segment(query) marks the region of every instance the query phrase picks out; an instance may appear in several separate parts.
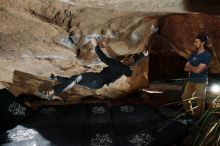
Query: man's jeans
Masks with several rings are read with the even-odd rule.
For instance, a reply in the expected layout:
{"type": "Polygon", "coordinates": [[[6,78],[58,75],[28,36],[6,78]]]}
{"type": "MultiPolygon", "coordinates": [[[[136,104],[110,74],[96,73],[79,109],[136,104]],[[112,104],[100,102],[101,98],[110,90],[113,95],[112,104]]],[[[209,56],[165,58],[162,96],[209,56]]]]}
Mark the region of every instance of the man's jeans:
{"type": "Polygon", "coordinates": [[[54,91],[54,95],[57,95],[71,88],[77,84],[93,89],[98,89],[102,87],[105,83],[102,76],[100,74],[91,72],[87,72],[80,75],[74,75],[69,78],[65,77],[57,76],[57,80],[60,84],[53,86],[54,91]]]}
{"type": "Polygon", "coordinates": [[[182,95],[183,106],[186,112],[186,114],[190,115],[196,118],[200,118],[203,115],[205,106],[205,99],[207,84],[207,82],[201,83],[193,83],[188,81],[185,87],[184,91],[182,95]],[[196,107],[193,108],[192,105],[192,100],[195,100],[196,102],[196,107]]]}

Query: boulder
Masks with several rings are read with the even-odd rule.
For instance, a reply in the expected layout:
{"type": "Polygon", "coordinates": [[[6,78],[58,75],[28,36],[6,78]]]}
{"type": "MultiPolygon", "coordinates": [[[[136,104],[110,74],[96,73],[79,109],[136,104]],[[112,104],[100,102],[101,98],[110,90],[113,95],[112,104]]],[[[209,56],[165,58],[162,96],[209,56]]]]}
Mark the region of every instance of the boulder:
{"type": "MultiPolygon", "coordinates": [[[[217,63],[217,59],[218,57],[218,61],[220,58],[220,36],[219,38],[220,30],[220,19],[218,16],[202,14],[198,13],[193,13],[195,14],[171,14],[163,16],[158,19],[158,23],[156,27],[160,28],[159,29],[157,33],[161,38],[159,41],[163,40],[167,40],[162,44],[161,43],[162,48],[166,49],[175,50],[176,53],[185,58],[187,58],[194,48],[194,40],[198,33],[203,32],[207,33],[209,37],[211,43],[217,56],[217,58],[215,57],[213,55],[212,62],[210,68],[210,72],[213,73],[220,73],[220,67],[217,63]],[[165,48],[166,44],[169,44],[169,47],[165,48]]],[[[153,43],[157,44],[157,41],[153,43]]],[[[212,52],[213,54],[213,50],[209,50],[212,52]]]]}
{"type": "MultiPolygon", "coordinates": [[[[143,12],[116,12],[112,10],[92,8],[77,8],[60,2],[54,1],[50,3],[40,3],[40,1],[24,1],[24,5],[20,5],[21,0],[17,2],[12,6],[8,5],[11,1],[5,1],[1,7],[0,12],[1,19],[0,38],[1,53],[0,57],[1,61],[1,71],[0,80],[5,83],[9,83],[11,91],[16,95],[24,93],[30,94],[34,94],[36,90],[48,88],[52,83],[46,79],[52,73],[63,76],[69,76],[86,72],[97,72],[101,71],[105,64],[101,63],[95,52],[93,47],[89,43],[91,37],[95,37],[100,35],[106,38],[107,46],[103,51],[109,57],[116,59],[132,54],[139,53],[146,49],[146,41],[151,32],[152,19],[147,19],[143,12]],[[113,15],[108,15],[110,13],[113,15]],[[88,17],[88,15],[93,17],[88,17]]],[[[133,67],[133,75],[129,78],[123,76],[115,82],[109,85],[95,91],[89,90],[82,87],[74,88],[62,96],[69,98],[78,99],[89,96],[93,96],[103,98],[115,98],[122,97],[140,88],[148,87],[148,59],[147,57],[133,67]]]]}
{"type": "MultiPolygon", "coordinates": [[[[105,85],[101,88],[96,90],[88,89],[88,88],[77,85],[71,89],[60,95],[60,96],[66,100],[77,100],[86,97],[90,96],[97,97],[102,99],[107,98],[116,98],[123,97],[137,90],[138,89],[148,86],[147,73],[148,75],[148,58],[146,57],[142,59],[142,60],[132,67],[133,72],[131,77],[122,76],[117,80],[115,82],[108,84],[110,85],[105,85]]],[[[13,82],[9,86],[10,91],[15,95],[17,96],[21,94],[25,94],[36,95],[36,92],[40,90],[46,90],[50,88],[55,84],[57,84],[50,81],[49,82],[48,77],[44,77],[31,74],[20,71],[15,70],[14,73],[13,78],[13,82]]]]}
{"type": "Polygon", "coordinates": [[[213,55],[212,60],[211,65],[209,69],[209,73],[215,75],[220,73],[220,66],[216,61],[220,59],[219,40],[219,36],[220,20],[218,16],[199,13],[184,13],[182,14],[168,14],[158,17],[154,24],[152,25],[152,29],[156,32],[150,36],[148,40],[149,42],[146,47],[150,49],[149,64],[149,81],[159,80],[163,80],[176,79],[185,80],[188,76],[187,72],[183,71],[185,65],[187,61],[187,59],[194,49],[194,42],[195,38],[200,32],[204,32],[208,34],[211,43],[214,49],[208,50],[213,54],[213,50],[217,56],[213,55]]]}

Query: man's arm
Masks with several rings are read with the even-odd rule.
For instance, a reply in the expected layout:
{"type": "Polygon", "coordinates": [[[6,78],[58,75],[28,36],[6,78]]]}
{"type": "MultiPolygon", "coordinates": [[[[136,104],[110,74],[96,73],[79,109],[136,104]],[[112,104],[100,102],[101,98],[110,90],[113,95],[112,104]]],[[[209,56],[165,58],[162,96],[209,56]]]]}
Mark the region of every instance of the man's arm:
{"type": "Polygon", "coordinates": [[[114,72],[121,72],[128,77],[132,76],[132,70],[131,70],[127,67],[122,66],[121,63],[120,63],[117,61],[113,59],[106,56],[102,51],[99,46],[98,44],[95,48],[95,50],[101,61],[110,66],[111,66],[111,65],[115,67],[114,72]],[[116,67],[116,66],[120,66],[120,67],[116,67]],[[115,69],[117,68],[117,70],[115,69]]]}
{"type": "Polygon", "coordinates": [[[112,65],[114,62],[114,60],[106,56],[102,51],[99,45],[98,44],[95,48],[96,53],[102,62],[103,62],[108,65],[112,65]]]}
{"type": "Polygon", "coordinates": [[[206,64],[201,63],[197,66],[192,66],[188,61],[185,66],[184,71],[196,73],[198,73],[196,74],[200,73],[205,70],[206,66],[206,64]]]}
{"type": "Polygon", "coordinates": [[[100,44],[100,40],[99,42],[98,40],[94,38],[94,40],[93,38],[91,42],[92,44],[95,48],[95,51],[98,56],[102,62],[103,62],[108,65],[110,65],[114,64],[115,60],[112,59],[106,56],[102,51],[99,45],[100,44]]]}

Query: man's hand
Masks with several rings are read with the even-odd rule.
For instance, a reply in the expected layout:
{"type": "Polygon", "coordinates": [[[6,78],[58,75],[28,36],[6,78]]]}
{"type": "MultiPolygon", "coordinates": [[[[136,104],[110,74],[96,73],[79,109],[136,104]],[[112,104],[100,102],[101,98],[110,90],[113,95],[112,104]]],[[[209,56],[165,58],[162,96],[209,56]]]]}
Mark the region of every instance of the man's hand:
{"type": "Polygon", "coordinates": [[[191,62],[187,62],[185,66],[184,71],[193,72],[194,73],[198,73],[196,74],[203,72],[201,71],[205,70],[206,66],[206,64],[201,63],[197,66],[193,66],[189,63],[191,62]]]}
{"type": "Polygon", "coordinates": [[[93,38],[91,42],[94,47],[97,47],[95,46],[100,45],[101,48],[105,48],[107,45],[107,43],[105,39],[101,39],[99,40],[95,38],[93,38]]]}
{"type": "Polygon", "coordinates": [[[107,45],[107,40],[104,38],[100,40],[100,44],[104,47],[108,46],[107,45]]]}
{"type": "Polygon", "coordinates": [[[94,37],[91,41],[92,44],[95,48],[98,44],[98,42],[94,37]]]}
{"type": "Polygon", "coordinates": [[[144,56],[148,56],[149,55],[149,51],[147,50],[146,50],[143,52],[144,56]]]}
{"type": "Polygon", "coordinates": [[[191,71],[190,66],[190,62],[187,62],[185,66],[184,71],[189,72],[191,71]]]}

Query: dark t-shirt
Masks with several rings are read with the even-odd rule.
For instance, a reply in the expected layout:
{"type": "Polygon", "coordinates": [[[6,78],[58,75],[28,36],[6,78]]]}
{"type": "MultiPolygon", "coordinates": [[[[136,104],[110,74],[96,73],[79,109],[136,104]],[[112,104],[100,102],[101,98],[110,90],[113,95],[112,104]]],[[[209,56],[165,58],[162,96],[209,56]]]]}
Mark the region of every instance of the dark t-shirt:
{"type": "Polygon", "coordinates": [[[129,67],[124,65],[120,62],[111,58],[107,57],[101,50],[99,46],[96,46],[95,49],[96,52],[101,61],[108,65],[107,67],[103,68],[103,69],[100,73],[100,74],[103,78],[105,82],[105,84],[108,84],[113,82],[119,78],[123,75],[128,76],[126,77],[130,77],[132,75],[132,71],[129,67]]]}
{"type": "Polygon", "coordinates": [[[210,64],[211,60],[211,54],[209,52],[205,51],[199,54],[195,53],[193,53],[189,56],[188,60],[192,66],[198,66],[200,63],[205,64],[206,64],[206,66],[205,70],[204,70],[200,73],[196,73],[190,72],[189,81],[193,83],[199,83],[206,82],[208,78],[208,68],[210,64]]]}

